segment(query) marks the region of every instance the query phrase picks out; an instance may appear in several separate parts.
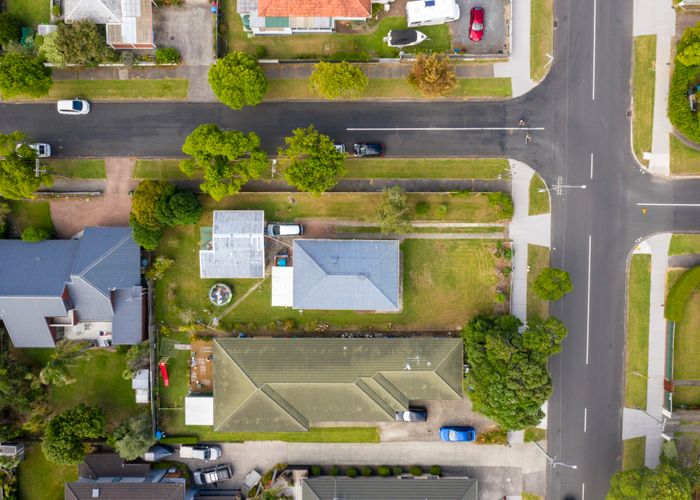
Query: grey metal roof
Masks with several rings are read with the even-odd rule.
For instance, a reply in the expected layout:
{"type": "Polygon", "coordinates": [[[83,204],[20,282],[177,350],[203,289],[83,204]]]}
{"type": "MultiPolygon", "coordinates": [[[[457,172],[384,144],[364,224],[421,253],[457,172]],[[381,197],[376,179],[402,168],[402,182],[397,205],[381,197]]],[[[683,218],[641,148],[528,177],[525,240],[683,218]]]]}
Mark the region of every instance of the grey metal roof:
{"type": "Polygon", "coordinates": [[[262,278],[264,274],[264,211],[256,210],[231,210],[229,211],[214,211],[213,217],[212,248],[208,250],[200,250],[200,278],[262,278]]]}
{"type": "Polygon", "coordinates": [[[310,240],[295,240],[293,246],[293,308],[298,309],[395,311],[400,310],[400,299],[399,242],[391,240],[310,240]]]}
{"type": "Polygon", "coordinates": [[[477,500],[478,484],[476,479],[461,478],[415,479],[382,478],[378,477],[369,478],[318,477],[304,479],[302,485],[302,500],[332,500],[336,499],[353,500],[477,500]]]}
{"type": "Polygon", "coordinates": [[[122,21],[122,17],[121,0],[65,0],[64,9],[64,18],[68,23],[79,20],[90,20],[98,24],[114,23],[118,23],[122,21]]]}
{"type": "Polygon", "coordinates": [[[176,482],[140,483],[119,482],[115,483],[93,482],[79,482],[65,483],[64,490],[64,500],[92,500],[96,499],[105,500],[184,500],[186,489],[185,480],[176,482]]]}
{"type": "MultiPolygon", "coordinates": [[[[52,240],[36,243],[27,243],[15,240],[0,240],[0,315],[16,347],[54,347],[54,342],[46,318],[66,316],[69,305],[76,309],[79,321],[116,321],[118,326],[135,324],[135,314],[141,315],[141,309],[120,304],[125,317],[115,318],[111,295],[115,290],[126,289],[117,297],[126,299],[128,294],[133,294],[132,287],[140,286],[140,249],[133,241],[129,228],[117,227],[113,228],[87,228],[80,240],[52,240]],[[61,295],[67,287],[68,297],[65,302],[61,295]]],[[[124,340],[136,335],[135,331],[128,334],[118,333],[124,340]]],[[[137,342],[141,341],[141,329],[139,325],[137,342]]]]}
{"type": "Polygon", "coordinates": [[[143,290],[141,286],[135,286],[128,289],[118,289],[113,292],[114,316],[112,322],[112,338],[113,344],[133,345],[143,341],[143,313],[142,309],[143,303],[143,290]]]}
{"type": "Polygon", "coordinates": [[[128,463],[115,453],[93,453],[85,456],[84,462],[78,465],[79,478],[96,480],[101,477],[137,477],[144,478],[150,473],[151,465],[147,463],[128,463]]]}

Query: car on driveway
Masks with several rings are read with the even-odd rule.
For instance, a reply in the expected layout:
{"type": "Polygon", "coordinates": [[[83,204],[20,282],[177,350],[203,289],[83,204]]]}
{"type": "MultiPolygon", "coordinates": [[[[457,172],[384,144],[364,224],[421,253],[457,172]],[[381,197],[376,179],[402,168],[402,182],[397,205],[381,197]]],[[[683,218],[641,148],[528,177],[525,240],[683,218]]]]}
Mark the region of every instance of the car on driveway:
{"type": "Polygon", "coordinates": [[[57,102],[57,110],[59,114],[72,115],[84,115],[89,113],[90,109],[90,104],[88,101],[75,98],[71,100],[61,100],[57,102]]]}
{"type": "Polygon", "coordinates": [[[49,144],[45,143],[21,143],[16,145],[16,150],[19,151],[22,146],[25,145],[35,151],[38,158],[47,158],[51,156],[51,148],[49,144]]]}
{"type": "Polygon", "coordinates": [[[481,7],[473,7],[470,12],[470,29],[469,38],[473,41],[477,42],[482,40],[484,33],[484,9],[481,7]]]}
{"type": "Polygon", "coordinates": [[[448,442],[473,442],[476,438],[476,430],[470,426],[445,426],[440,429],[440,440],[448,442]]]}
{"type": "Polygon", "coordinates": [[[423,407],[411,407],[406,411],[397,411],[395,415],[395,420],[403,422],[423,422],[427,421],[427,410],[423,407]]]}
{"type": "Polygon", "coordinates": [[[381,157],[384,153],[384,149],[382,144],[378,143],[358,143],[353,145],[353,155],[356,157],[381,157]]]}
{"type": "Polygon", "coordinates": [[[203,469],[198,469],[193,472],[193,479],[196,485],[203,485],[216,484],[219,482],[231,479],[233,474],[232,467],[228,464],[221,464],[214,467],[203,469]]]}
{"type": "Polygon", "coordinates": [[[271,223],[267,225],[266,232],[267,236],[274,237],[281,237],[303,235],[303,227],[301,224],[291,223],[271,223]]]}

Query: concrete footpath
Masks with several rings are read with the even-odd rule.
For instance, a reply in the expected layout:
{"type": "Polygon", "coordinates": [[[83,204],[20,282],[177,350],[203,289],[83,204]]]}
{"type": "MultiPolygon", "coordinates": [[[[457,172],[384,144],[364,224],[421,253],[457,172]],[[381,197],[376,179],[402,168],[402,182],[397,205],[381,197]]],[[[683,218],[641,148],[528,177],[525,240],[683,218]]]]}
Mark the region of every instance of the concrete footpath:
{"type": "Polygon", "coordinates": [[[512,3],[512,17],[511,21],[512,29],[511,54],[508,62],[494,63],[494,77],[510,77],[512,84],[512,97],[518,97],[528,92],[537,85],[530,77],[531,4],[530,0],[517,0],[512,3]]]}

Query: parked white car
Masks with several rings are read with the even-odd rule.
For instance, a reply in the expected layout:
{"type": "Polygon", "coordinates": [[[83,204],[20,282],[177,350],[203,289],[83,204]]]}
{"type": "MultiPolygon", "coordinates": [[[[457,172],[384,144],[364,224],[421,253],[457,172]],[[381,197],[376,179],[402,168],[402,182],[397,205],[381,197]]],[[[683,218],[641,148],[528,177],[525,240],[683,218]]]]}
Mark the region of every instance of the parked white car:
{"type": "Polygon", "coordinates": [[[291,223],[271,223],[267,225],[266,234],[271,237],[276,237],[295,236],[303,234],[303,228],[301,224],[291,223]]]}
{"type": "Polygon", "coordinates": [[[51,148],[49,144],[45,143],[21,143],[16,145],[16,150],[19,151],[22,146],[25,145],[32,149],[36,152],[38,158],[47,158],[51,156],[51,148]]]}
{"type": "Polygon", "coordinates": [[[59,114],[72,115],[84,115],[89,113],[90,109],[90,104],[88,101],[75,98],[71,100],[62,100],[58,101],[57,106],[57,110],[59,114]]]}
{"type": "Polygon", "coordinates": [[[216,445],[200,444],[189,445],[183,444],[180,448],[179,454],[181,458],[190,458],[208,461],[212,460],[216,460],[222,456],[222,452],[221,447],[216,445]]]}

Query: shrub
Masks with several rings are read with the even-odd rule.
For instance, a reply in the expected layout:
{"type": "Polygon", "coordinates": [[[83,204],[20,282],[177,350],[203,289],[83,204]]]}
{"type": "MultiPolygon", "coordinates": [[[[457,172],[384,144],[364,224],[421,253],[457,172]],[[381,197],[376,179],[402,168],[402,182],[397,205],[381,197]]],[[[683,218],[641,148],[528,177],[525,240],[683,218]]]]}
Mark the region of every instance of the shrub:
{"type": "Polygon", "coordinates": [[[22,241],[33,243],[36,242],[40,242],[49,239],[51,236],[51,232],[43,228],[38,227],[34,226],[29,226],[21,233],[21,237],[22,241]]]}
{"type": "Polygon", "coordinates": [[[45,67],[41,59],[18,52],[8,52],[0,58],[0,90],[5,98],[20,95],[27,95],[33,97],[41,97],[47,95],[52,84],[51,73],[50,68],[45,67]]]}
{"type": "Polygon", "coordinates": [[[415,85],[424,96],[443,96],[448,94],[456,87],[457,82],[454,63],[444,56],[437,54],[431,54],[427,56],[421,53],[417,58],[411,70],[409,77],[409,81],[415,85]]]}
{"type": "Polygon", "coordinates": [[[512,271],[512,267],[508,266],[506,266],[502,268],[501,272],[504,277],[508,277],[511,275],[512,271]]]}
{"type": "Polygon", "coordinates": [[[507,444],[507,431],[497,427],[480,433],[477,436],[476,442],[480,444],[507,444]]]}
{"type": "Polygon", "coordinates": [[[441,474],[441,467],[438,465],[434,465],[430,467],[430,473],[431,475],[440,476],[441,474]]]}
{"type": "Polygon", "coordinates": [[[52,5],[52,12],[53,16],[58,17],[62,16],[61,15],[61,8],[60,4],[56,3],[52,5]]]}
{"type": "Polygon", "coordinates": [[[178,64],[181,60],[181,56],[180,52],[176,49],[171,47],[156,48],[156,56],[155,54],[157,64],[178,64]]]}
{"type": "Polygon", "coordinates": [[[422,475],[423,472],[421,466],[416,465],[412,465],[414,466],[409,467],[409,473],[413,475],[414,476],[418,476],[422,475]]]}
{"type": "Polygon", "coordinates": [[[332,465],[329,471],[329,475],[333,477],[337,476],[339,473],[339,469],[336,465],[332,465]]]}
{"type": "Polygon", "coordinates": [[[506,295],[502,292],[501,291],[497,291],[495,295],[495,298],[496,302],[500,303],[504,303],[506,299],[506,295]]]}
{"type": "Polygon", "coordinates": [[[266,57],[267,55],[267,51],[266,47],[262,46],[257,46],[256,48],[255,55],[257,59],[261,59],[266,57]]]}
{"type": "Polygon", "coordinates": [[[378,475],[381,477],[387,477],[391,475],[391,468],[387,466],[379,466],[378,469],[378,475]]]}
{"type": "Polygon", "coordinates": [[[262,69],[256,59],[241,52],[234,52],[219,60],[209,69],[208,79],[214,93],[221,102],[234,109],[240,109],[244,106],[254,106],[260,103],[269,86],[262,69]]]}
{"type": "Polygon", "coordinates": [[[421,201],[416,204],[415,211],[416,215],[419,216],[426,215],[429,211],[429,205],[427,202],[421,201]]]}
{"type": "Polygon", "coordinates": [[[130,216],[130,224],[132,231],[132,236],[136,244],[147,250],[155,250],[157,247],[163,235],[163,228],[161,227],[153,228],[142,224],[138,222],[132,213],[130,216]]]}
{"type": "Polygon", "coordinates": [[[365,467],[362,467],[362,476],[365,477],[369,477],[373,475],[373,471],[371,467],[367,466],[363,466],[365,467]]]}
{"type": "Polygon", "coordinates": [[[321,467],[318,465],[312,465],[310,468],[310,475],[313,476],[320,476],[321,474],[321,467]]]}
{"type": "Polygon", "coordinates": [[[360,68],[352,65],[346,61],[338,63],[320,62],[314,66],[314,70],[310,78],[311,89],[317,94],[328,99],[356,97],[362,94],[365,90],[369,82],[368,78],[360,68]]]}
{"type": "Polygon", "coordinates": [[[392,470],[393,475],[397,476],[402,475],[404,471],[402,466],[394,466],[393,465],[392,470]]]}
{"type": "Polygon", "coordinates": [[[550,301],[555,301],[560,299],[572,290],[571,280],[568,272],[561,269],[548,267],[544,269],[536,279],[532,290],[542,299],[550,301]]]}
{"type": "Polygon", "coordinates": [[[674,321],[682,321],[687,301],[700,284],[700,265],[682,274],[672,287],[667,297],[665,308],[665,315],[667,319],[674,321]]]}
{"type": "Polygon", "coordinates": [[[358,473],[357,469],[353,467],[349,467],[346,472],[347,477],[353,478],[357,477],[358,473]]]}
{"type": "Polygon", "coordinates": [[[443,203],[438,206],[436,210],[436,215],[439,217],[443,217],[447,214],[448,210],[448,205],[443,203]]]}
{"type": "Polygon", "coordinates": [[[0,12],[0,45],[10,42],[15,42],[19,40],[21,33],[21,22],[11,14],[6,12],[0,12]]]}
{"type": "Polygon", "coordinates": [[[501,192],[494,192],[490,193],[486,193],[489,201],[489,205],[498,207],[500,211],[500,219],[508,219],[512,218],[514,209],[512,199],[508,194],[501,192]]]}

